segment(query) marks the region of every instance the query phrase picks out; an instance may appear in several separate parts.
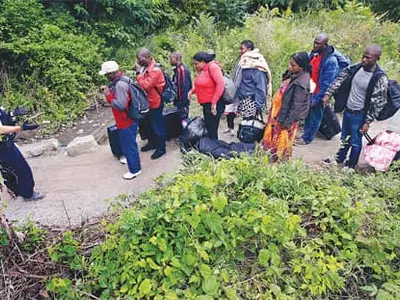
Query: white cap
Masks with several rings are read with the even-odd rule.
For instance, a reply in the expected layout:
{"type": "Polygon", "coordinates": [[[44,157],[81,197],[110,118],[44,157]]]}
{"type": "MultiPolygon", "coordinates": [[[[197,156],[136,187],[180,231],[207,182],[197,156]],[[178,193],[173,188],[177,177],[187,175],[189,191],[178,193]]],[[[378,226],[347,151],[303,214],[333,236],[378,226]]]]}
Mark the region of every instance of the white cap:
{"type": "Polygon", "coordinates": [[[101,69],[99,72],[100,75],[104,75],[115,72],[119,70],[119,66],[118,66],[117,62],[113,61],[107,61],[102,64],[101,69]]]}

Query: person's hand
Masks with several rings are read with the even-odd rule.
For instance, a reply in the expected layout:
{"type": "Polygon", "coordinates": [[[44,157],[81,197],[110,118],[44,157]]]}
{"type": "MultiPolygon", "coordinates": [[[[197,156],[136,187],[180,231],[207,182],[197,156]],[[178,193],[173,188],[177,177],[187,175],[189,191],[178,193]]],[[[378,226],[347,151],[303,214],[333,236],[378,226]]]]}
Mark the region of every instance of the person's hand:
{"type": "Polygon", "coordinates": [[[38,128],[40,126],[37,124],[30,124],[25,122],[20,126],[22,130],[33,130],[38,128]]]}
{"type": "Polygon", "coordinates": [[[100,89],[105,96],[107,96],[110,92],[110,90],[108,86],[104,85],[103,84],[100,88],[100,89]]]}
{"type": "Polygon", "coordinates": [[[136,73],[139,73],[142,67],[136,60],[135,65],[135,69],[136,73]]]}
{"type": "Polygon", "coordinates": [[[216,102],[215,104],[211,104],[211,112],[215,117],[217,114],[216,102]]]}
{"type": "Polygon", "coordinates": [[[330,101],[330,96],[328,95],[324,95],[322,99],[322,100],[324,107],[328,105],[330,101]]]}
{"type": "Polygon", "coordinates": [[[16,116],[22,116],[28,114],[28,110],[25,108],[21,107],[17,107],[13,112],[13,115],[16,116]]]}
{"type": "Polygon", "coordinates": [[[361,129],[360,131],[362,135],[363,133],[363,135],[368,132],[369,128],[369,124],[368,123],[364,123],[364,124],[361,129]]]}

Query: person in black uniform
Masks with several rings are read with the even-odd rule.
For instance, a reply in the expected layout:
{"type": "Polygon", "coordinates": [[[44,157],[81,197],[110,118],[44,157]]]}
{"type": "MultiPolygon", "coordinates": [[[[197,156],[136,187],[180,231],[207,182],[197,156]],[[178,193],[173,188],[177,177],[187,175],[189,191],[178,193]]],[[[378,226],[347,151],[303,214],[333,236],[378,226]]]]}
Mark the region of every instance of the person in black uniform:
{"type": "Polygon", "coordinates": [[[14,138],[16,134],[22,130],[32,130],[37,128],[40,125],[24,123],[20,126],[16,124],[16,116],[20,116],[28,113],[24,108],[18,108],[10,113],[1,107],[0,112],[0,158],[1,172],[6,185],[15,195],[20,196],[26,201],[33,201],[41,199],[45,196],[41,193],[34,191],[34,181],[32,172],[30,167],[25,159],[14,143],[14,138]]]}

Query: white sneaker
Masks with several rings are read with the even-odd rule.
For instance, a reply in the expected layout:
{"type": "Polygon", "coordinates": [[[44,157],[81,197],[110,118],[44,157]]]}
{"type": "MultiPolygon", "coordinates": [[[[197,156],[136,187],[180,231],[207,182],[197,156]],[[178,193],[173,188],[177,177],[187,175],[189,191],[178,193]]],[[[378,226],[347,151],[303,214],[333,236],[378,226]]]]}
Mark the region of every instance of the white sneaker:
{"type": "Polygon", "coordinates": [[[123,164],[127,164],[127,160],[126,157],[123,157],[119,159],[120,163],[123,164]]]}
{"type": "Polygon", "coordinates": [[[124,174],[123,173],[123,178],[127,180],[128,180],[132,179],[136,177],[140,174],[141,174],[141,170],[137,171],[139,172],[134,173],[128,172],[124,174]]]}
{"type": "Polygon", "coordinates": [[[234,129],[230,129],[229,131],[231,136],[232,136],[232,137],[236,135],[236,131],[235,133],[234,129]]]}

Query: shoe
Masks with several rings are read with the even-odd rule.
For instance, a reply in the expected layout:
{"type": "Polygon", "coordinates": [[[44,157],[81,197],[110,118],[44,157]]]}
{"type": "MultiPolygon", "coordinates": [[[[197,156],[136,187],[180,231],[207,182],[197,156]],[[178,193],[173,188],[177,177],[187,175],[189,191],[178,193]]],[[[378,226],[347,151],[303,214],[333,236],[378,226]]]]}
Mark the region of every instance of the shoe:
{"type": "Polygon", "coordinates": [[[148,145],[143,146],[141,149],[142,152],[146,152],[151,150],[156,149],[156,146],[151,144],[146,144],[148,145]]]}
{"type": "Polygon", "coordinates": [[[45,196],[45,195],[39,192],[33,192],[32,196],[28,198],[23,198],[25,202],[26,201],[36,201],[44,198],[45,196]]]}
{"type": "Polygon", "coordinates": [[[160,150],[156,150],[151,156],[151,160],[152,159],[154,160],[159,158],[165,154],[166,154],[166,151],[165,150],[161,151],[160,150]]]}
{"type": "Polygon", "coordinates": [[[126,157],[123,157],[119,159],[120,163],[123,164],[127,164],[127,160],[126,157]]]}
{"type": "Polygon", "coordinates": [[[336,165],[339,163],[335,160],[337,159],[331,158],[327,158],[323,160],[323,163],[326,165],[330,165],[328,166],[332,165],[336,165]]]}
{"type": "Polygon", "coordinates": [[[230,129],[229,131],[231,136],[232,136],[232,137],[236,135],[236,131],[235,133],[234,129],[230,129]]]}
{"type": "Polygon", "coordinates": [[[138,172],[134,173],[128,172],[124,174],[123,173],[123,178],[127,180],[128,180],[132,179],[136,177],[140,174],[141,174],[142,171],[140,169],[138,172]]]}
{"type": "Polygon", "coordinates": [[[306,145],[310,144],[306,142],[301,138],[297,140],[296,139],[294,143],[296,144],[294,145],[306,145]]]}
{"type": "Polygon", "coordinates": [[[224,129],[222,132],[225,133],[229,133],[231,129],[229,128],[224,129]]]}

